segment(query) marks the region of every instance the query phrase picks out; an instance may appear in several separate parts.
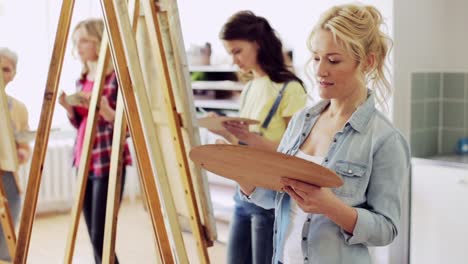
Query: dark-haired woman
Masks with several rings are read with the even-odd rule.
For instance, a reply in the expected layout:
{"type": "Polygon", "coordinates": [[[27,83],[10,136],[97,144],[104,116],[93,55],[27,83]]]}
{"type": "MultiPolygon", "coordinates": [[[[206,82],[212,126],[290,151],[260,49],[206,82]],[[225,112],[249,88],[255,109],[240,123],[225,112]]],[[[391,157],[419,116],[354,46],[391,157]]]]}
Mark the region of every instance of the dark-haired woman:
{"type": "MultiPolygon", "coordinates": [[[[289,70],[284,59],[282,44],[275,31],[265,18],[256,15],[249,11],[241,11],[230,17],[220,32],[220,37],[226,50],[230,54],[242,73],[248,73],[252,75],[252,80],[246,84],[241,95],[240,116],[253,119],[259,120],[261,124],[248,127],[240,122],[230,122],[225,125],[226,130],[236,137],[229,137],[224,134],[234,144],[243,144],[253,147],[275,151],[293,114],[305,106],[307,96],[301,80],[289,70]],[[236,138],[237,142],[231,139],[236,138]]],[[[228,247],[228,258],[227,263],[271,263],[273,252],[273,227],[275,215],[273,209],[266,210],[251,203],[242,201],[237,194],[234,198],[235,202],[235,211],[232,219],[228,247]]]]}

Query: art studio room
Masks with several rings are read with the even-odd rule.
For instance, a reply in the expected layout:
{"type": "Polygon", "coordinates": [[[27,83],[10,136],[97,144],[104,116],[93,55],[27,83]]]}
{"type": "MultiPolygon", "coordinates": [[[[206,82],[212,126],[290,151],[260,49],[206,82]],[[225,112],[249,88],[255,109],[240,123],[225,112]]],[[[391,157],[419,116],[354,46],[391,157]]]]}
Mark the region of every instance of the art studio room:
{"type": "Polygon", "coordinates": [[[349,264],[413,264],[466,263],[468,258],[465,223],[468,218],[468,67],[467,0],[405,0],[318,1],[216,0],[94,0],[30,1],[0,0],[0,115],[3,124],[0,136],[0,263],[104,263],[349,264]]]}

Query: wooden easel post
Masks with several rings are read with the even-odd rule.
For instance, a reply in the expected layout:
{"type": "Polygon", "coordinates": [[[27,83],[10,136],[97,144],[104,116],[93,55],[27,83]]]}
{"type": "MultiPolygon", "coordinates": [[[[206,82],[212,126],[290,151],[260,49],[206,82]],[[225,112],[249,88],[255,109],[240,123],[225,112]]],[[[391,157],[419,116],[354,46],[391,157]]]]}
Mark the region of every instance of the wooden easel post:
{"type": "Polygon", "coordinates": [[[17,248],[14,260],[15,264],[21,263],[25,264],[27,260],[27,255],[29,248],[32,226],[36,209],[45,156],[49,137],[51,124],[57,95],[57,89],[60,77],[70,24],[74,1],[72,0],[64,0],[63,2],[58,24],[57,32],[47,79],[39,125],[34,147],[29,175],[18,236],[17,248]]]}
{"type": "MultiPolygon", "coordinates": [[[[120,181],[121,166],[118,153],[121,153],[120,143],[125,139],[125,133],[122,134],[126,126],[122,119],[123,117],[123,105],[118,105],[116,110],[115,123],[114,140],[112,152],[111,169],[109,176],[108,201],[109,206],[106,215],[106,229],[105,242],[107,242],[107,247],[105,243],[103,257],[108,259],[103,262],[113,263],[114,255],[116,220],[116,216],[118,209],[118,204],[119,198],[117,194],[120,190],[121,179],[120,181]]],[[[86,184],[87,168],[79,174],[81,186],[78,188],[80,196],[75,204],[73,212],[74,221],[69,239],[65,261],[67,263],[71,263],[79,218],[82,206],[86,184]]],[[[81,159],[80,168],[89,165],[89,156],[91,149],[91,142],[95,141],[90,137],[95,133],[91,130],[95,128],[95,123],[89,124],[90,120],[94,119],[97,120],[97,104],[98,100],[92,100],[99,95],[102,88],[102,82],[99,89],[93,88],[93,93],[89,108],[88,121],[86,133],[90,135],[84,139],[86,145],[83,149],[82,155],[87,153],[89,155],[81,159]]],[[[160,253],[165,252],[163,257],[169,258],[163,263],[170,263],[173,258],[167,233],[166,233],[164,224],[160,224],[156,225],[158,230],[155,234],[159,242],[157,246],[161,248],[160,253]]],[[[100,56],[96,75],[101,77],[102,81],[104,77],[104,65],[100,58],[108,58],[108,46],[107,37],[103,37],[100,56]]],[[[157,191],[154,182],[143,181],[144,183],[148,182],[149,187],[152,193],[157,196],[157,191]]],[[[156,199],[152,199],[157,209],[161,210],[160,202],[156,199]]],[[[132,0],[131,4],[135,12],[137,12],[136,2],[132,0]]],[[[138,151],[140,142],[135,144],[137,155],[139,157],[138,151]]],[[[130,120],[137,112],[129,112],[130,120]]],[[[162,214],[162,212],[157,212],[153,210],[153,214],[162,214]]],[[[154,219],[162,219],[162,217],[155,217],[154,219]]],[[[121,95],[121,91],[119,91],[119,98],[121,95]]],[[[98,84],[97,80],[94,85],[98,84]]],[[[151,178],[155,178],[151,174],[151,178]]],[[[119,102],[122,102],[120,97],[119,102]]]]}
{"type": "Polygon", "coordinates": [[[185,196],[190,215],[190,222],[197,246],[198,252],[202,263],[209,263],[209,259],[207,249],[207,239],[203,230],[198,206],[195,199],[195,195],[184,142],[181,130],[182,124],[176,108],[172,83],[168,63],[167,53],[166,49],[168,45],[164,43],[164,40],[170,40],[170,34],[165,34],[162,30],[168,23],[168,19],[167,12],[161,10],[155,5],[153,1],[148,0],[144,0],[143,3],[147,20],[148,30],[153,47],[159,47],[155,51],[155,58],[159,65],[161,65],[159,74],[166,104],[166,110],[168,114],[168,118],[170,129],[172,133],[180,173],[183,177],[185,196]]]}
{"type": "MultiPolygon", "coordinates": [[[[186,149],[190,149],[201,144],[200,139],[199,129],[192,125],[196,118],[195,107],[193,97],[193,93],[183,39],[178,8],[176,1],[166,1],[165,10],[167,21],[162,24],[163,40],[165,40],[165,50],[168,57],[169,68],[174,90],[174,95],[176,95],[176,102],[183,127],[182,132],[184,137],[186,149]]],[[[212,246],[217,237],[216,224],[212,207],[208,184],[205,172],[195,166],[191,162],[191,168],[193,185],[199,195],[198,197],[200,206],[200,212],[203,216],[204,224],[203,228],[207,239],[207,246],[212,246]]]]}
{"type": "Polygon", "coordinates": [[[67,242],[65,258],[64,263],[71,263],[75,244],[79,221],[83,206],[89,169],[92,147],[94,143],[96,134],[96,126],[98,118],[99,109],[98,106],[101,99],[105,76],[105,70],[109,64],[110,58],[108,50],[108,45],[107,34],[103,34],[97,68],[96,71],[96,77],[94,83],[90,101],[88,108],[88,116],[81,155],[78,170],[77,198],[72,208],[72,222],[67,242]]]}
{"type": "MultiPolygon", "coordinates": [[[[113,60],[118,79],[120,90],[116,112],[114,143],[112,154],[109,194],[107,214],[113,216],[107,218],[109,223],[106,230],[110,230],[105,238],[106,242],[104,256],[106,261],[112,262],[114,257],[115,223],[119,198],[117,192],[120,179],[120,163],[115,161],[121,152],[124,138],[125,124],[123,120],[123,103],[137,158],[137,164],[148,205],[157,247],[162,263],[189,263],[178,221],[164,162],[162,151],[153,122],[153,118],[143,80],[134,38],[132,31],[126,2],[117,0],[101,0],[113,60]],[[169,234],[166,225],[171,229],[169,234]],[[158,187],[155,180],[157,174],[158,187]]],[[[26,197],[18,240],[18,249],[13,263],[26,263],[33,220],[35,212],[45,154],[56,97],[58,84],[74,1],[66,0],[63,3],[50,67],[41,115],[26,193],[26,197]]],[[[175,110],[174,100],[169,81],[166,57],[162,56],[158,61],[163,63],[165,68],[163,88],[166,89],[167,99],[172,100],[167,106],[167,119],[174,134],[176,153],[181,175],[186,178],[184,187],[190,210],[190,216],[199,253],[202,263],[209,263],[206,247],[209,243],[204,236],[191,179],[181,133],[180,117],[175,110]]],[[[87,133],[94,129],[98,101],[101,92],[93,88],[88,118],[87,133]]],[[[77,231],[72,229],[68,245],[69,250],[66,257],[65,262],[70,264],[77,231]]],[[[90,146],[88,145],[81,162],[78,174],[84,175],[88,163],[90,146]]],[[[82,203],[81,196],[73,209],[73,221],[77,225],[82,203]]],[[[105,64],[106,55],[100,55],[99,62],[101,74],[105,64]]],[[[92,133],[85,137],[85,144],[91,143],[92,133]]],[[[165,48],[160,41],[160,49],[165,48]]],[[[85,187],[78,190],[84,192],[85,187]]],[[[164,53],[158,50],[160,56],[164,53]]],[[[80,182],[86,180],[80,177],[80,182]]]]}
{"type": "MultiPolygon", "coordinates": [[[[105,220],[106,218],[103,246],[103,255],[102,257],[103,263],[115,263],[115,245],[116,235],[117,219],[121,195],[120,191],[122,186],[122,172],[123,160],[121,159],[126,139],[126,134],[127,126],[124,117],[124,103],[121,92],[119,89],[117,100],[114,119],[114,130],[111,157],[110,171],[109,175],[107,201],[105,220]]],[[[129,0],[129,14],[133,16],[132,24],[133,26],[133,33],[136,33],[139,8],[139,1],[133,0],[129,0]]],[[[141,175],[139,170],[137,174],[141,175]]]]}
{"type": "MultiPolygon", "coordinates": [[[[139,170],[142,174],[142,183],[146,197],[148,201],[149,210],[156,236],[159,253],[164,263],[173,263],[176,261],[173,254],[165,227],[164,218],[161,209],[161,203],[159,199],[159,193],[155,183],[155,179],[153,171],[155,167],[153,159],[161,159],[161,157],[156,157],[152,151],[156,143],[154,136],[148,136],[154,141],[146,142],[149,137],[144,135],[155,135],[155,133],[149,133],[147,130],[152,128],[152,122],[151,117],[148,121],[148,116],[140,113],[152,113],[149,109],[148,102],[141,79],[134,76],[138,71],[133,70],[140,66],[135,61],[138,56],[126,56],[123,41],[133,37],[125,1],[122,1],[118,3],[107,0],[101,0],[104,14],[106,27],[109,35],[112,54],[119,79],[119,83],[125,104],[125,110],[128,122],[135,148],[139,170]],[[125,29],[124,38],[119,34],[125,29]],[[124,10],[117,13],[117,9],[124,10]],[[125,24],[123,28],[120,23],[125,24]]],[[[180,246],[174,248],[175,253],[180,263],[188,263],[184,245],[180,232],[172,232],[174,242],[181,241],[180,246]]],[[[165,209],[170,213],[175,207],[166,206],[165,209]]],[[[165,191],[163,187],[161,191],[165,191]]]]}
{"type": "MultiPolygon", "coordinates": [[[[177,164],[173,164],[178,168],[183,168],[178,172],[185,183],[184,185],[186,201],[190,210],[190,214],[189,218],[192,225],[192,230],[196,241],[200,259],[204,263],[209,262],[207,251],[208,240],[205,236],[196,202],[195,193],[194,193],[189,169],[181,132],[180,118],[176,111],[173,94],[171,94],[173,88],[170,84],[170,80],[163,78],[157,87],[171,95],[165,97],[166,112],[168,124],[179,124],[172,127],[171,131],[172,145],[176,151],[176,156],[177,164]]],[[[148,120],[147,116],[140,113],[151,113],[150,109],[147,105],[147,99],[145,91],[139,93],[137,89],[143,86],[140,66],[137,60],[138,56],[135,43],[130,32],[129,19],[126,18],[128,12],[123,1],[113,1],[117,13],[116,17],[121,38],[124,45],[128,68],[134,87],[135,93],[139,99],[139,112],[143,119],[149,121],[143,123],[144,128],[149,132],[145,133],[146,139],[150,146],[155,146],[150,149],[156,151],[160,150],[157,138],[150,136],[156,134],[152,125],[152,120],[148,120]]],[[[176,215],[171,213],[174,207],[171,200],[170,187],[165,171],[160,174],[162,162],[157,164],[158,174],[158,181],[161,186],[162,195],[166,202],[166,208],[171,229],[178,228],[177,224],[178,220],[176,215]]],[[[154,22],[154,17],[152,12],[148,6],[155,7],[153,2],[144,2],[147,20],[154,22]]],[[[170,37],[169,35],[162,35],[161,32],[156,32],[157,26],[148,27],[149,34],[159,34],[159,38],[170,37]]],[[[169,53],[162,45],[150,47],[160,54],[169,53]]],[[[163,57],[155,61],[160,65],[167,68],[169,57],[163,57]]],[[[168,69],[160,74],[168,76],[168,69]]],[[[172,234],[178,234],[181,232],[178,230],[172,234]]],[[[156,158],[161,159],[161,155],[156,155],[156,158]]],[[[176,245],[176,249],[181,248],[176,245]]]]}

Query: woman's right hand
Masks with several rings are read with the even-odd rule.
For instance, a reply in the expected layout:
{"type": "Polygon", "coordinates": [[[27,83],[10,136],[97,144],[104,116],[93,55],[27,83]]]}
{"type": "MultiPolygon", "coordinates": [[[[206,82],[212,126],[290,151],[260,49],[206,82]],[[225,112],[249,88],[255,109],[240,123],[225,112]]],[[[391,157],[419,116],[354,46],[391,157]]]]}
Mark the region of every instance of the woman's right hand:
{"type": "MultiPolygon", "coordinates": [[[[228,134],[227,130],[215,130],[209,129],[207,130],[215,134],[216,134],[225,138],[229,135],[228,134]]],[[[220,115],[215,112],[208,112],[206,115],[206,117],[217,117],[220,115]]]]}
{"type": "Polygon", "coordinates": [[[67,109],[72,107],[71,106],[66,100],[66,98],[67,94],[63,91],[62,91],[59,96],[59,97],[58,101],[60,105],[61,105],[65,108],[67,109]]]}
{"type": "MultiPolygon", "coordinates": [[[[216,144],[238,144],[238,139],[228,131],[225,129],[220,130],[216,130],[208,129],[208,131],[209,131],[224,138],[223,142],[221,142],[221,140],[217,141],[216,144]]],[[[206,115],[206,117],[216,117],[221,116],[215,112],[208,112],[206,115]]]]}
{"type": "Polygon", "coordinates": [[[67,99],[67,94],[63,91],[62,91],[59,96],[59,104],[65,108],[67,110],[72,109],[72,106],[68,103],[66,97],[67,99]]]}
{"type": "Polygon", "coordinates": [[[60,95],[58,100],[59,104],[63,106],[67,112],[67,115],[70,117],[74,116],[73,115],[73,109],[72,105],[69,104],[66,100],[67,95],[63,90],[60,95]]]}

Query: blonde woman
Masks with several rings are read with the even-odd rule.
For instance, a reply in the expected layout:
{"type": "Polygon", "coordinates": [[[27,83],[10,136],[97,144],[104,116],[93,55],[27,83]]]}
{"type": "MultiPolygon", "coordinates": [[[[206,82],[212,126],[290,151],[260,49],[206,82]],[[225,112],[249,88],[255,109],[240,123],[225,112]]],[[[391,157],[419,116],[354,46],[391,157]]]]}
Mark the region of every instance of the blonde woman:
{"type": "Polygon", "coordinates": [[[376,101],[383,103],[390,85],[384,74],[384,65],[388,49],[388,38],[380,29],[383,17],[375,7],[349,4],[334,7],[325,12],[313,29],[308,42],[312,57],[313,78],[317,84],[322,101],[294,115],[278,148],[281,152],[318,163],[335,171],[343,179],[344,185],[335,189],[323,188],[286,178],[282,179],[284,193],[241,184],[242,198],[265,208],[275,208],[274,242],[275,248],[273,263],[312,263],[317,264],[371,263],[368,247],[389,245],[398,234],[401,209],[402,184],[409,175],[410,157],[408,145],[405,139],[376,107],[376,101]]]}
{"type": "MultiPolygon", "coordinates": [[[[83,211],[94,253],[95,263],[101,263],[103,246],[107,194],[114,119],[118,87],[116,75],[111,65],[106,72],[102,96],[95,140],[93,145],[84,202],[83,211]]],[[[77,136],[74,148],[74,166],[79,166],[87,120],[89,97],[93,87],[95,77],[100,45],[104,28],[103,20],[98,19],[89,19],[78,23],[72,34],[74,47],[77,52],[82,63],[82,71],[76,85],[76,91],[84,94],[86,99],[81,106],[72,106],[66,102],[66,94],[62,93],[59,98],[59,102],[66,110],[71,123],[77,130],[77,136]]],[[[127,143],[123,151],[122,193],[125,180],[125,166],[131,164],[131,158],[127,143]]]]}
{"type": "MultiPolygon", "coordinates": [[[[18,183],[15,178],[15,172],[3,172],[3,175],[1,176],[13,222],[16,226],[21,210],[21,201],[18,183]]],[[[10,119],[15,133],[29,130],[28,117],[28,112],[25,104],[18,100],[7,94],[8,103],[8,107],[10,114],[10,119]]],[[[18,57],[16,53],[7,48],[0,48],[0,66],[2,71],[5,87],[15,78],[18,60],[18,57]]],[[[22,143],[16,142],[18,159],[20,165],[25,164],[29,159],[31,155],[31,151],[30,146],[26,143],[22,143]]],[[[0,260],[11,261],[5,239],[4,238],[3,229],[0,225],[0,260]]]]}

